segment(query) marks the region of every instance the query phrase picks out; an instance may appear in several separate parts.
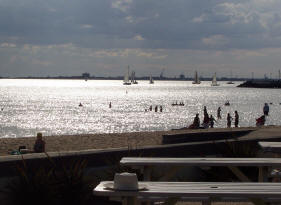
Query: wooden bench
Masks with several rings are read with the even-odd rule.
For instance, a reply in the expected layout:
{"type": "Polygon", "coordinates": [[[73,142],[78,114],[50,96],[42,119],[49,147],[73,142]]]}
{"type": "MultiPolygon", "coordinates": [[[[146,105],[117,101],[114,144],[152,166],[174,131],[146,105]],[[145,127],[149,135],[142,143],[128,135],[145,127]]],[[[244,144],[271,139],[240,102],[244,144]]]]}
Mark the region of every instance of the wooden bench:
{"type": "Polygon", "coordinates": [[[147,189],[140,191],[127,191],[111,190],[106,188],[105,184],[109,183],[113,183],[113,181],[104,181],[99,184],[93,191],[94,195],[113,197],[122,197],[122,205],[135,205],[139,204],[137,199],[140,198],[153,199],[153,197],[158,197],[168,199],[178,199],[179,201],[182,199],[186,201],[188,199],[206,200],[207,198],[209,201],[219,201],[224,199],[222,198],[243,199],[246,201],[251,201],[257,204],[264,204],[264,201],[281,201],[281,183],[259,183],[215,182],[139,182],[140,185],[145,185],[147,189]]]}
{"type": "Polygon", "coordinates": [[[264,152],[280,153],[281,153],[281,142],[270,142],[262,141],[257,143],[260,145],[264,152]]]}
{"type": "Polygon", "coordinates": [[[244,166],[247,167],[258,167],[259,169],[258,181],[263,182],[267,181],[268,167],[275,166],[281,166],[281,158],[164,158],[130,157],[125,157],[121,159],[120,164],[124,166],[128,166],[136,169],[140,169],[144,175],[144,181],[150,181],[151,171],[153,166],[196,166],[200,167],[209,166],[220,166],[227,167],[237,176],[239,180],[246,182],[250,182],[249,178],[242,173],[238,167],[244,166]]]}

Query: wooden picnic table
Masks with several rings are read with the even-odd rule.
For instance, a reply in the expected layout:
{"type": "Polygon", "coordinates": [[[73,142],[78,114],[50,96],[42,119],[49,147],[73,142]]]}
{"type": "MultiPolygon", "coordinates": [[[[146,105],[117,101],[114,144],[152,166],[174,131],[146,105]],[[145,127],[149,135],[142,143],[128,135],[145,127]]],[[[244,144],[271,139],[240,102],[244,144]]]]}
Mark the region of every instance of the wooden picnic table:
{"type": "Polygon", "coordinates": [[[270,152],[281,153],[281,142],[271,142],[262,141],[258,142],[258,143],[265,152],[270,152]]]}
{"type": "Polygon", "coordinates": [[[121,197],[123,205],[137,205],[137,198],[142,197],[147,199],[155,197],[161,197],[165,199],[170,198],[191,198],[195,197],[204,199],[208,198],[210,201],[215,198],[217,200],[222,197],[241,198],[249,199],[251,201],[254,199],[260,199],[265,200],[269,198],[275,198],[281,199],[281,183],[263,183],[221,182],[139,182],[139,185],[145,185],[148,189],[141,191],[123,191],[117,190],[107,189],[105,185],[109,183],[115,183],[112,181],[104,181],[99,184],[92,192],[96,195],[112,197],[121,197]]]}
{"type": "Polygon", "coordinates": [[[124,166],[128,166],[135,169],[139,169],[143,172],[144,176],[144,180],[150,181],[151,170],[153,166],[172,166],[170,167],[179,166],[197,166],[201,167],[208,166],[220,166],[227,167],[242,181],[246,182],[250,182],[247,176],[242,173],[238,167],[244,166],[251,167],[259,167],[259,176],[258,181],[261,182],[267,181],[267,168],[273,166],[281,166],[281,158],[163,158],[133,157],[125,157],[121,159],[120,164],[124,166]]]}

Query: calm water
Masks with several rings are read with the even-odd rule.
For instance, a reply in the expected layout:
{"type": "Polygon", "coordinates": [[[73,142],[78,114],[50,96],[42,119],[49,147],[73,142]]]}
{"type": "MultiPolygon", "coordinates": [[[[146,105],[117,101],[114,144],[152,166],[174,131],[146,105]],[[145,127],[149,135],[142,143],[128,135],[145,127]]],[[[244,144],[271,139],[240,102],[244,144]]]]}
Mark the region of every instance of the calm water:
{"type": "Polygon", "coordinates": [[[281,104],[280,89],[265,89],[237,88],[238,82],[233,85],[229,85],[224,82],[219,82],[220,86],[214,87],[210,86],[210,82],[203,82],[199,85],[194,85],[189,81],[157,81],[151,85],[146,81],[140,81],[138,85],[123,86],[121,81],[73,80],[20,80],[0,79],[0,108],[4,108],[0,113],[0,137],[23,137],[34,136],[36,132],[40,131],[47,135],[94,133],[102,133],[167,130],[186,126],[192,122],[195,115],[198,111],[202,122],[203,116],[203,106],[206,105],[209,113],[215,116],[218,106],[222,106],[222,119],[215,124],[216,127],[226,127],[226,115],[228,111],[234,117],[234,110],[238,110],[240,117],[240,126],[255,126],[255,119],[261,115],[264,102],[273,103],[270,107],[270,115],[267,120],[266,125],[281,125],[281,104]],[[163,112],[144,112],[151,105],[163,105],[163,112]],[[183,101],[186,106],[170,106],[175,101],[183,101]],[[230,100],[231,106],[223,106],[226,100],[230,100]],[[109,102],[112,102],[112,108],[109,110],[109,102]],[[83,107],[78,106],[81,101],[83,107]]]}

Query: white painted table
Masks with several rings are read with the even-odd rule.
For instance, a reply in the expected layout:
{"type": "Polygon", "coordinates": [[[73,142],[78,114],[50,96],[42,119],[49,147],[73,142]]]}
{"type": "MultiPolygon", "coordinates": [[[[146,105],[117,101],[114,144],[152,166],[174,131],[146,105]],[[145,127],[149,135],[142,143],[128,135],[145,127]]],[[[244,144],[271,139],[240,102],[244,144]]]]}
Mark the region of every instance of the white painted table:
{"type": "Polygon", "coordinates": [[[197,166],[201,167],[208,166],[220,166],[227,167],[242,181],[247,182],[251,181],[240,171],[238,167],[244,166],[251,167],[259,167],[259,177],[258,181],[261,182],[267,181],[267,168],[273,166],[281,166],[281,158],[158,158],[136,157],[125,157],[121,159],[120,164],[124,166],[128,166],[137,169],[141,169],[144,174],[144,180],[149,181],[150,179],[151,170],[153,166],[197,166]]]}
{"type": "Polygon", "coordinates": [[[140,191],[123,191],[111,190],[107,189],[104,185],[108,183],[114,183],[111,181],[104,181],[99,184],[93,191],[95,195],[113,197],[122,197],[122,205],[134,205],[138,204],[137,199],[139,197],[143,197],[148,199],[151,197],[176,198],[193,197],[207,198],[211,200],[215,198],[217,199],[225,197],[238,198],[244,198],[249,200],[255,202],[260,199],[266,200],[269,198],[275,198],[281,199],[281,183],[255,183],[217,182],[151,182],[139,182],[140,185],[146,185],[148,190],[140,191]]]}

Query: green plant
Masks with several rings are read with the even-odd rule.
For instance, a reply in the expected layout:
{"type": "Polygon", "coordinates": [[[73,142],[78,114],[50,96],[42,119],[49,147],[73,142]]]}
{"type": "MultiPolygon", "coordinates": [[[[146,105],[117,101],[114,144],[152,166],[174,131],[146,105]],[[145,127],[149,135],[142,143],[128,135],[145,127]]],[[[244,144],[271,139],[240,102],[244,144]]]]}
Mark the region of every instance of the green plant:
{"type": "Polygon", "coordinates": [[[9,183],[4,191],[9,205],[26,203],[30,205],[37,204],[45,205],[68,204],[68,205],[75,204],[85,204],[92,195],[92,190],[89,182],[86,181],[84,175],[84,170],[87,165],[87,161],[82,159],[73,160],[68,163],[64,160],[60,159],[56,162],[46,154],[48,159],[38,165],[37,166],[34,162],[31,167],[22,156],[22,162],[15,165],[17,175],[16,179],[9,183]]]}

